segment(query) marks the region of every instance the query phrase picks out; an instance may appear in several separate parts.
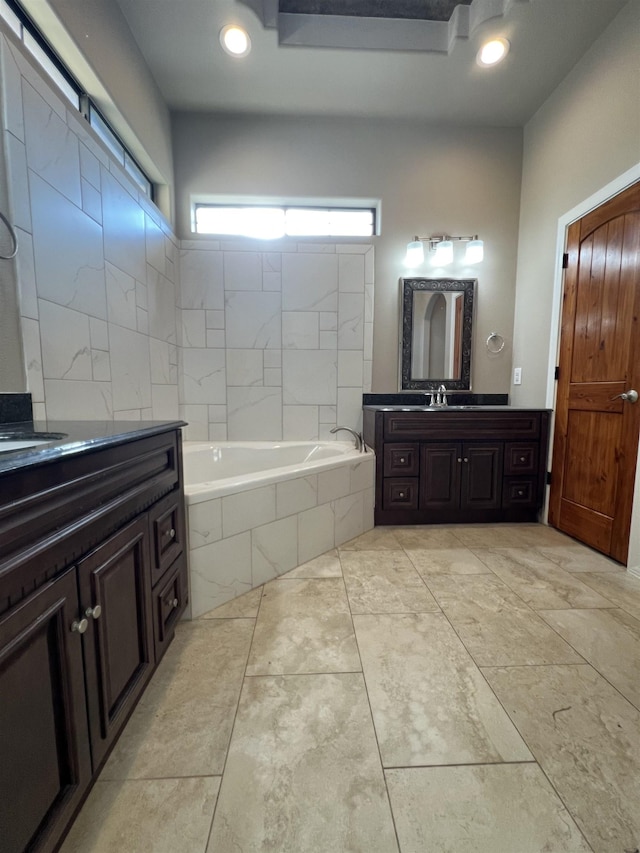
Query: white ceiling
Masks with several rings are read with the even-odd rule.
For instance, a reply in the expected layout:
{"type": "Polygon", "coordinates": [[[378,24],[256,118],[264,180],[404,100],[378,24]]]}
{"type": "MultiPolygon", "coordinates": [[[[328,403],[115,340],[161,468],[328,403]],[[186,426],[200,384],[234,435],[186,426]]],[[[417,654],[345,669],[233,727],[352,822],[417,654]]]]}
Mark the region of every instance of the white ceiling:
{"type": "MultiPolygon", "coordinates": [[[[415,50],[358,49],[280,45],[277,28],[264,28],[261,17],[249,7],[261,5],[253,0],[117,0],[170,109],[253,113],[339,115],[416,119],[441,123],[510,126],[524,125],[621,9],[627,0],[474,0],[471,9],[472,23],[474,7],[486,7],[494,15],[472,27],[468,38],[453,38],[449,53],[415,50]],[[227,23],[241,23],[249,31],[253,45],[250,55],[242,60],[229,57],[219,46],[219,30],[227,23]],[[511,43],[511,52],[500,66],[482,70],[474,60],[481,41],[492,35],[505,36],[511,43]]],[[[344,27],[366,27],[370,19],[344,19],[344,27]]]]}

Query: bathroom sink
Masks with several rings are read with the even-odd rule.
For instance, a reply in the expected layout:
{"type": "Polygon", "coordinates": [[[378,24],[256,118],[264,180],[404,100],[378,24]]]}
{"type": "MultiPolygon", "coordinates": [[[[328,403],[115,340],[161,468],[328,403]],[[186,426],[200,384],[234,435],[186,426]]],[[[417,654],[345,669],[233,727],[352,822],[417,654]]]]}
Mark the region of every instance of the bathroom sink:
{"type": "Polygon", "coordinates": [[[7,452],[34,447],[67,437],[67,434],[63,433],[31,432],[27,431],[12,431],[14,432],[0,433],[0,453],[7,452]]]}
{"type": "Polygon", "coordinates": [[[38,440],[34,439],[16,440],[0,438],[0,453],[33,447],[42,444],[50,443],[46,440],[38,440]]]}

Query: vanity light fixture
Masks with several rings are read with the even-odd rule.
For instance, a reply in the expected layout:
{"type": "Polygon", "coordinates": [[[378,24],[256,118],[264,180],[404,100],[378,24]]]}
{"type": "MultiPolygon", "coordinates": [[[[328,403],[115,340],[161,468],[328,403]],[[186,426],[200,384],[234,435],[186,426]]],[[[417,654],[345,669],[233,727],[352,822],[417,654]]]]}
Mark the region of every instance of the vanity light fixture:
{"type": "Polygon", "coordinates": [[[464,263],[469,264],[480,263],[483,259],[483,241],[479,239],[478,235],[470,236],[452,236],[444,234],[439,236],[421,237],[416,236],[413,241],[408,243],[405,259],[405,266],[414,267],[421,265],[424,261],[424,243],[428,243],[429,252],[432,253],[432,263],[436,266],[445,266],[451,264],[454,258],[453,249],[454,242],[463,242],[467,243],[464,259],[464,263]]]}
{"type": "Polygon", "coordinates": [[[224,50],[230,55],[234,57],[241,58],[247,56],[251,49],[251,41],[247,32],[241,27],[237,25],[226,25],[220,32],[220,42],[224,50]]]}
{"type": "Polygon", "coordinates": [[[510,44],[508,40],[502,37],[498,37],[488,41],[483,44],[478,53],[476,58],[477,64],[483,67],[489,67],[495,65],[504,60],[510,49],[510,44]]]}

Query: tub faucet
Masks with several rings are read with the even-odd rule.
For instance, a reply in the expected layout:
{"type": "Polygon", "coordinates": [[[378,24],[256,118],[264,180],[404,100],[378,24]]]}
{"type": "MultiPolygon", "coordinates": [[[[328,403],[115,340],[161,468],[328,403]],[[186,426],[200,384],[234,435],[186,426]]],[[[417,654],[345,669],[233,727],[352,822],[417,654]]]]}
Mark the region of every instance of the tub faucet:
{"type": "Polygon", "coordinates": [[[354,438],[355,442],[355,446],[358,451],[362,453],[366,452],[366,448],[362,434],[348,427],[336,426],[330,430],[330,433],[334,434],[342,430],[350,432],[354,438]]]}

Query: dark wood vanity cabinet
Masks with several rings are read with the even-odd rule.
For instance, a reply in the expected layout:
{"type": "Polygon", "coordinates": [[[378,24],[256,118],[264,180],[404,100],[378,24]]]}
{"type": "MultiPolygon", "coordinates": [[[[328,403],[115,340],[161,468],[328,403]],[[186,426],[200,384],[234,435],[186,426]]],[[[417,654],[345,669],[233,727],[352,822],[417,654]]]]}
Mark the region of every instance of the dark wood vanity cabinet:
{"type": "Polygon", "coordinates": [[[543,410],[481,409],[425,411],[364,408],[364,438],[377,454],[375,524],[406,524],[513,521],[535,521],[543,502],[549,421],[549,413],[543,410]]]}
{"type": "Polygon", "coordinates": [[[0,719],[0,849],[5,853],[55,851],[173,636],[175,626],[187,603],[188,595],[179,434],[176,430],[71,459],[55,462],[0,477],[0,719]]]}

